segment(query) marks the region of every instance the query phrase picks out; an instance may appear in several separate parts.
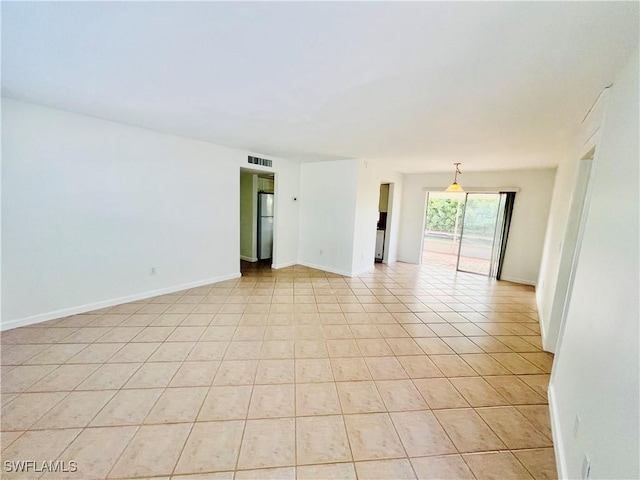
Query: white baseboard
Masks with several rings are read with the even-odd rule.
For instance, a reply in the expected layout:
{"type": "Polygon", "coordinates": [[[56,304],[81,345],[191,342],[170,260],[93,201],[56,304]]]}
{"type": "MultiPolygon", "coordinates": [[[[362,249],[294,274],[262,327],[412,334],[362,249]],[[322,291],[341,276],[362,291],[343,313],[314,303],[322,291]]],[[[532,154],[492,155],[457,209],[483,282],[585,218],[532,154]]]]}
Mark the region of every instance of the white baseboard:
{"type": "Polygon", "coordinates": [[[241,260],[243,260],[249,262],[257,262],[258,260],[258,258],[256,257],[250,257],[242,255],[240,255],[241,260]]]}
{"type": "Polygon", "coordinates": [[[289,267],[294,266],[298,264],[297,262],[285,262],[287,263],[276,264],[272,264],[271,268],[272,267],[274,269],[280,269],[289,267]]]}
{"type": "Polygon", "coordinates": [[[555,354],[555,344],[553,350],[548,344],[547,346],[548,341],[547,339],[546,324],[544,316],[543,316],[541,307],[537,303],[536,307],[537,307],[539,322],[543,350],[551,353],[555,354]]]}
{"type": "Polygon", "coordinates": [[[548,388],[548,399],[549,403],[550,419],[553,441],[555,455],[556,459],[557,471],[559,479],[568,479],[566,461],[566,456],[564,452],[564,445],[562,441],[562,436],[559,421],[554,387],[551,383],[548,388]]]}
{"type": "Polygon", "coordinates": [[[155,290],[117,298],[110,299],[80,306],[66,308],[27,317],[20,319],[11,320],[0,324],[0,331],[11,329],[43,322],[72,315],[84,313],[99,309],[148,298],[206,285],[236,278],[240,278],[241,274],[239,272],[233,274],[196,281],[155,290]]]}
{"type": "Polygon", "coordinates": [[[422,262],[420,262],[420,258],[419,256],[417,260],[414,258],[408,258],[401,255],[396,256],[396,261],[402,263],[413,264],[418,265],[422,262]]]}
{"type": "Polygon", "coordinates": [[[326,272],[333,273],[344,276],[350,277],[353,275],[349,272],[343,271],[335,269],[333,269],[323,266],[310,263],[306,262],[298,262],[297,264],[310,268],[315,268],[313,269],[321,270],[326,272]]]}
{"type": "Polygon", "coordinates": [[[369,266],[364,268],[358,271],[354,272],[349,276],[354,277],[355,277],[363,274],[371,272],[375,270],[375,265],[371,265],[369,266]]]}
{"type": "Polygon", "coordinates": [[[504,276],[505,275],[501,276],[501,281],[507,281],[509,282],[521,284],[533,286],[535,287],[537,282],[533,280],[524,279],[512,277],[504,276]]]}

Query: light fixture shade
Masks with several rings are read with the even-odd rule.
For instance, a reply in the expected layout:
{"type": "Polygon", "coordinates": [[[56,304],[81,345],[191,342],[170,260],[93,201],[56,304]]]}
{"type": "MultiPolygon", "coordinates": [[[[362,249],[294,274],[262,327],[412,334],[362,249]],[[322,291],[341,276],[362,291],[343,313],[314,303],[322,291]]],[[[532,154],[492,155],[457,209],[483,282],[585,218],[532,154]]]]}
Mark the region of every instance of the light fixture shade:
{"type": "Polygon", "coordinates": [[[464,193],[464,191],[462,187],[456,182],[454,182],[446,188],[445,192],[456,193],[464,193]]]}

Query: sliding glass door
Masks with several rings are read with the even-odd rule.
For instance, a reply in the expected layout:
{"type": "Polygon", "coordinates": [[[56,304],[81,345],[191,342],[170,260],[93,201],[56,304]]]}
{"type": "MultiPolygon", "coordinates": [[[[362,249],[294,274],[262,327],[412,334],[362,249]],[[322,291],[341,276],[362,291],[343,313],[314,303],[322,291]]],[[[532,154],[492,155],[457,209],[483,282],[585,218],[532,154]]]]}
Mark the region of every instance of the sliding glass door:
{"type": "Polygon", "coordinates": [[[479,274],[499,279],[515,197],[515,193],[461,193],[429,192],[427,200],[427,207],[423,240],[422,263],[436,266],[454,268],[459,271],[479,274]]]}
{"type": "Polygon", "coordinates": [[[467,193],[466,198],[462,230],[458,255],[457,270],[467,272],[480,274],[494,277],[497,271],[502,234],[502,223],[500,219],[504,218],[504,194],[496,193],[467,193]]]}

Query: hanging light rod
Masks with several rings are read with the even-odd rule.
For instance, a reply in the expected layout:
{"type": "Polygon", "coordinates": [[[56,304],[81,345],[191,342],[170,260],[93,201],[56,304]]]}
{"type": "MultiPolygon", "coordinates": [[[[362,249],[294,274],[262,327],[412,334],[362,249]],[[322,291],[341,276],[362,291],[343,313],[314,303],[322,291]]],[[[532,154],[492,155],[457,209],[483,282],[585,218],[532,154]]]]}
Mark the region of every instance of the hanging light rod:
{"type": "Polygon", "coordinates": [[[453,183],[446,188],[445,192],[452,192],[456,193],[456,192],[460,193],[461,192],[463,193],[464,191],[461,186],[457,183],[457,175],[462,173],[461,172],[458,166],[462,163],[457,162],[459,163],[454,163],[455,169],[454,179],[453,183]]]}

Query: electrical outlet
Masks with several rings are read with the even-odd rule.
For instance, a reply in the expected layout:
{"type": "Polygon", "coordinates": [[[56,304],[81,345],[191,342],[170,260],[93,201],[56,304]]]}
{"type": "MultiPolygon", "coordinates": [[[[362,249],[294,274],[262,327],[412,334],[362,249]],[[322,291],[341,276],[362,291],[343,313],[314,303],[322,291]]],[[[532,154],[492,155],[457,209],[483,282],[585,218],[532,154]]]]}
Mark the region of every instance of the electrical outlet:
{"type": "Polygon", "coordinates": [[[577,438],[578,437],[581,421],[581,420],[578,414],[576,414],[574,421],[573,430],[573,434],[574,438],[577,438]]]}
{"type": "Polygon", "coordinates": [[[156,267],[151,267],[150,270],[149,274],[152,276],[155,276],[157,273],[156,267]]]}
{"type": "Polygon", "coordinates": [[[588,480],[590,475],[590,461],[588,457],[585,452],[583,459],[582,466],[582,480],[588,480]]]}

